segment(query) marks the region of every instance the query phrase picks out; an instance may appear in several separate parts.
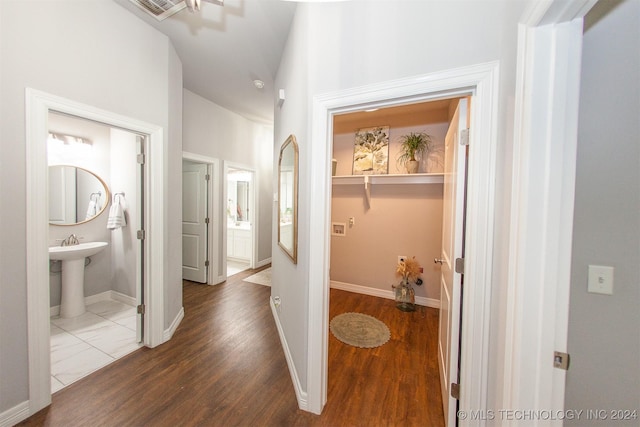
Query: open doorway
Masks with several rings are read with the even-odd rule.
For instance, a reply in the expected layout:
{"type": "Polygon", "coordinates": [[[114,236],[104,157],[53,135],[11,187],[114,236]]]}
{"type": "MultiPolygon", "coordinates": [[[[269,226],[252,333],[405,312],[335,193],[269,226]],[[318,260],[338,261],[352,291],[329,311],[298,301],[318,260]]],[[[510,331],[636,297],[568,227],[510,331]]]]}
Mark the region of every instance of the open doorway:
{"type": "Polygon", "coordinates": [[[138,134],[81,118],[50,111],[48,118],[49,130],[47,144],[49,179],[49,215],[48,240],[51,247],[62,252],[58,255],[51,255],[49,285],[50,289],[51,341],[51,393],[55,392],[139,348],[143,335],[143,324],[137,309],[138,301],[142,301],[142,241],[137,239],[137,230],[144,229],[142,197],[145,170],[138,162],[138,155],[144,153],[145,139],[138,134]],[[96,242],[104,245],[100,251],[83,258],[82,282],[73,279],[73,259],[66,256],[65,247],[69,250],[96,242]]]}
{"type": "MultiPolygon", "coordinates": [[[[393,338],[380,349],[357,352],[359,359],[335,357],[345,345],[330,336],[329,379],[336,375],[358,377],[357,382],[372,390],[380,386],[401,399],[406,394],[406,402],[420,401],[419,405],[410,408],[411,415],[438,425],[443,422],[443,401],[440,391],[442,386],[448,393],[449,383],[442,379],[447,376],[448,366],[443,370],[443,360],[451,350],[448,337],[450,323],[459,329],[459,321],[451,322],[446,314],[459,312],[460,294],[452,301],[448,280],[443,280],[441,272],[452,270],[444,255],[443,228],[452,222],[444,219],[444,181],[446,160],[452,157],[453,138],[465,133],[457,130],[457,107],[464,99],[465,121],[467,100],[463,98],[453,97],[335,115],[333,119],[333,151],[334,175],[332,179],[330,269],[331,288],[330,311],[332,318],[342,312],[361,312],[375,317],[388,324],[393,338]],[[410,301],[398,301],[400,278],[397,273],[401,260],[411,259],[419,263],[421,274],[406,282],[411,295],[410,301]],[[409,173],[404,148],[411,148],[412,144],[407,137],[421,135],[425,140],[425,150],[415,156],[418,163],[418,171],[409,173]],[[373,372],[366,374],[365,366],[375,366],[376,361],[367,361],[367,355],[376,360],[387,357],[386,365],[395,365],[399,354],[405,355],[402,368],[393,370],[380,378],[373,372]],[[358,144],[360,139],[381,139],[371,158],[378,162],[363,171],[366,162],[358,144]],[[405,382],[406,370],[411,371],[412,381],[405,382]],[[458,303],[458,310],[451,310],[450,303],[458,303]],[[346,367],[353,361],[352,373],[346,367]],[[337,226],[342,232],[333,232],[337,226]],[[441,309],[441,300],[446,307],[441,309]]],[[[457,368],[457,332],[454,337],[456,354],[454,364],[457,368]]],[[[460,173],[463,182],[465,173],[464,167],[460,173]]],[[[448,173],[447,183],[453,181],[448,173]]]]}
{"type": "Polygon", "coordinates": [[[227,277],[251,268],[255,268],[255,261],[254,252],[256,231],[255,226],[255,191],[256,185],[255,170],[238,164],[225,163],[225,189],[226,245],[226,273],[227,277]]]}
{"type": "MultiPolygon", "coordinates": [[[[463,333],[461,337],[463,351],[460,356],[461,364],[461,401],[467,407],[481,407],[486,395],[488,357],[489,325],[488,305],[493,264],[493,232],[494,210],[496,141],[494,133],[496,120],[495,102],[497,98],[497,63],[488,63],[382,83],[316,97],[312,118],[314,131],[310,145],[310,157],[315,160],[309,164],[312,180],[310,190],[316,197],[310,199],[309,243],[309,258],[314,261],[309,265],[308,368],[306,409],[319,414],[327,401],[328,379],[328,341],[330,270],[329,250],[331,229],[330,196],[333,115],[354,111],[455,97],[473,96],[474,108],[469,135],[469,162],[474,166],[469,171],[467,194],[466,255],[464,266],[465,282],[474,282],[466,291],[461,320],[463,333]]],[[[363,187],[371,187],[366,180],[363,187]]]]}
{"type": "Polygon", "coordinates": [[[27,219],[27,291],[29,366],[29,385],[30,407],[39,409],[51,403],[50,313],[49,265],[48,198],[49,179],[47,153],[48,118],[51,111],[104,124],[142,136],[141,144],[145,151],[143,156],[136,156],[136,160],[145,173],[145,181],[139,185],[143,192],[141,217],[144,218],[145,229],[136,230],[136,239],[141,241],[136,261],[142,266],[139,277],[138,321],[144,324],[143,344],[152,347],[164,343],[164,285],[163,262],[164,251],[163,178],[165,174],[164,157],[164,141],[161,127],[28,88],[26,92],[27,118],[27,219]],[[152,182],[157,191],[149,191],[152,182]]]}

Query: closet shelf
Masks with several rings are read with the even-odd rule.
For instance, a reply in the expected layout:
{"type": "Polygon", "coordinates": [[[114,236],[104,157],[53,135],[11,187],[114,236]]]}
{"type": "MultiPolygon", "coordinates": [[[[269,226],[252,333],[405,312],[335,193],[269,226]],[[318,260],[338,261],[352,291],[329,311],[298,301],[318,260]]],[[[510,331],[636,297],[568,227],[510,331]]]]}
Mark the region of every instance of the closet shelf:
{"type": "Polygon", "coordinates": [[[365,194],[368,205],[371,206],[371,200],[370,187],[374,184],[378,185],[383,184],[442,184],[444,181],[444,173],[418,173],[416,174],[397,174],[375,175],[351,175],[333,176],[332,181],[333,185],[364,185],[365,194]]]}
{"type": "Polygon", "coordinates": [[[367,182],[371,184],[439,184],[443,183],[444,173],[417,173],[415,174],[396,174],[374,175],[351,175],[333,176],[333,185],[353,185],[364,184],[367,182]]]}

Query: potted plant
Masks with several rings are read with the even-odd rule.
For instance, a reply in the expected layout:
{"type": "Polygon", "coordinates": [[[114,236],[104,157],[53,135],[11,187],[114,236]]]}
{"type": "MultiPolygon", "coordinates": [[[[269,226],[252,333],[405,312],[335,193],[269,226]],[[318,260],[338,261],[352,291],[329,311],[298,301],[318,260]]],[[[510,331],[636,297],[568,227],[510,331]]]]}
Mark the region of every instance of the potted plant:
{"type": "Polygon", "coordinates": [[[417,173],[419,164],[416,158],[416,154],[422,156],[425,152],[428,153],[432,150],[432,141],[431,136],[423,132],[411,132],[408,134],[401,136],[401,150],[397,159],[398,162],[405,166],[407,173],[417,173]]]}

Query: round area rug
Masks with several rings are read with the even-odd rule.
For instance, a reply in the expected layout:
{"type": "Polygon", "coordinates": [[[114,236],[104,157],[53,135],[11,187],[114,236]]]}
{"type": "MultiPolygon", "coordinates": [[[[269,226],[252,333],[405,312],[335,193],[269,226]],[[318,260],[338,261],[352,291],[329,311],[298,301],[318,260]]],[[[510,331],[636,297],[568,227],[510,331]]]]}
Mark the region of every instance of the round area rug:
{"type": "Polygon", "coordinates": [[[344,343],[361,348],[374,348],[382,345],[390,339],[390,332],[388,328],[384,323],[373,317],[365,314],[351,312],[338,315],[333,318],[330,323],[330,330],[336,338],[344,343]]]}

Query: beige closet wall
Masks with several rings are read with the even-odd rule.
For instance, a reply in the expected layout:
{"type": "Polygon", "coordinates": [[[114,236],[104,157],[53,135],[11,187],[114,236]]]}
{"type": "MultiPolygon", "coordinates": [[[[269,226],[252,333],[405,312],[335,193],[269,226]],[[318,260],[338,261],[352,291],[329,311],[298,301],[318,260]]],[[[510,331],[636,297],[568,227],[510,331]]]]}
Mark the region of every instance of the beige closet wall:
{"type": "MultiPolygon", "coordinates": [[[[432,299],[431,304],[439,300],[440,269],[432,261],[441,254],[442,212],[442,184],[395,184],[373,185],[371,189],[371,206],[367,205],[363,185],[332,185],[332,222],[347,223],[346,236],[332,236],[330,277],[333,282],[370,288],[374,293],[380,290],[391,292],[391,284],[397,284],[399,280],[395,273],[399,255],[414,256],[424,269],[422,276],[424,284],[415,288],[417,296],[432,299]],[[356,223],[349,227],[349,220],[352,216],[356,223]]],[[[373,113],[358,113],[348,116],[337,117],[334,124],[333,154],[338,163],[336,175],[352,175],[354,133],[359,129],[378,126],[389,126],[389,174],[406,174],[402,165],[397,164],[396,159],[400,150],[400,137],[410,132],[425,132],[430,134],[438,152],[429,161],[430,167],[426,170],[427,162],[422,160],[419,172],[442,173],[442,149],[448,126],[448,102],[440,102],[437,110],[427,105],[412,108],[404,107],[383,110],[373,113]]]]}

